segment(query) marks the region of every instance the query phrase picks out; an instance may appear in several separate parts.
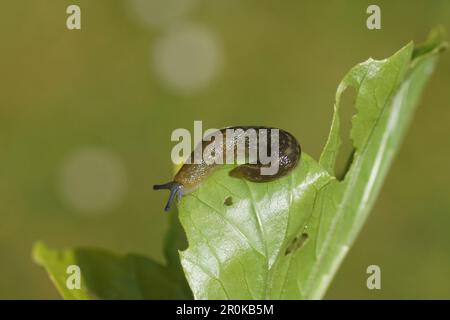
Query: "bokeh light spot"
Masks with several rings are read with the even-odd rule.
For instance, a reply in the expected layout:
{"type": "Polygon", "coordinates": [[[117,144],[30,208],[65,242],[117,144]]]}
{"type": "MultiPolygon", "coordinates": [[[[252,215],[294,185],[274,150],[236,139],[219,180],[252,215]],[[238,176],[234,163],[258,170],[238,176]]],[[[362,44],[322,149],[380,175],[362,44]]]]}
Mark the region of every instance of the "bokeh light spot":
{"type": "Polygon", "coordinates": [[[207,29],[198,26],[183,24],[169,30],[162,38],[157,41],[152,49],[152,63],[161,80],[168,86],[179,93],[188,93],[196,91],[205,87],[216,76],[222,65],[223,59],[223,54],[217,39],[213,33],[207,29]]]}
{"type": "Polygon", "coordinates": [[[127,178],[126,171],[120,159],[113,153],[105,149],[89,147],[77,150],[68,155],[62,164],[61,171],[59,177],[59,188],[63,199],[67,204],[81,213],[94,214],[99,214],[104,213],[114,208],[122,199],[126,190],[127,178]]]}

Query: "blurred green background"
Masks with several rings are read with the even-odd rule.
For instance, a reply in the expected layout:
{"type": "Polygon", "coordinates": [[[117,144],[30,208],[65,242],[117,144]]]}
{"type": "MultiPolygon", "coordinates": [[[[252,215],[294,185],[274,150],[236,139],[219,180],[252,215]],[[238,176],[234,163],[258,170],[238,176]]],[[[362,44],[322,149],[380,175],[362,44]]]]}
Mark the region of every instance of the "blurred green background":
{"type": "MultiPolygon", "coordinates": [[[[370,57],[385,58],[411,40],[422,41],[433,26],[443,24],[450,31],[450,1],[361,1],[185,0],[113,0],[82,1],[19,0],[2,2],[0,37],[0,298],[59,298],[46,273],[31,261],[31,246],[38,239],[52,247],[96,246],[120,253],[140,253],[162,262],[162,245],[169,218],[162,211],[168,194],[152,191],[151,184],[169,181],[172,173],[170,133],[176,128],[193,129],[193,120],[204,120],[204,128],[254,124],[280,127],[293,133],[301,142],[303,150],[317,159],[325,142],[331,119],[335,90],[342,77],[354,65],[370,57]],[[81,7],[82,31],[66,29],[66,7],[76,3],[81,7]],[[381,6],[382,30],[366,29],[366,8],[370,3],[381,6]]],[[[413,124],[395,161],[371,216],[332,284],[326,298],[450,298],[450,96],[450,57],[448,53],[443,56],[427,88],[413,124]],[[366,286],[366,267],[372,264],[380,265],[382,273],[382,290],[369,291],[366,286]]]]}

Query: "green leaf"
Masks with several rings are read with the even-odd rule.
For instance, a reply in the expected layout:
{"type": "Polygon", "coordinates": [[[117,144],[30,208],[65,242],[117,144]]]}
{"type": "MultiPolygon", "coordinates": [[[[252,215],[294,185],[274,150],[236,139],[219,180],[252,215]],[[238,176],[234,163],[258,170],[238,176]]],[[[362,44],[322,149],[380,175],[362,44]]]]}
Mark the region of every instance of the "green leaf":
{"type": "Polygon", "coordinates": [[[190,286],[196,299],[317,299],[323,296],[334,275],[360,230],[378,194],[391,162],[411,120],[425,84],[434,69],[437,54],[445,47],[442,32],[435,31],[424,45],[416,48],[410,43],[388,59],[378,61],[371,59],[352,68],[337,89],[334,116],[328,140],[318,163],[306,154],[302,155],[301,163],[289,176],[264,184],[248,182],[227,176],[229,168],[225,167],[214,174],[195,192],[185,197],[179,205],[180,219],[188,237],[189,247],[179,255],[190,286]],[[340,144],[339,100],[342,94],[349,87],[354,87],[357,92],[355,105],[356,113],[352,120],[351,136],[354,149],[353,160],[342,182],[335,178],[335,164],[340,144]]]}
{"type": "Polygon", "coordinates": [[[180,299],[189,297],[180,286],[181,282],[175,277],[170,269],[142,256],[132,254],[123,256],[115,255],[102,250],[81,248],[66,250],[51,250],[41,243],[37,243],[33,249],[34,260],[46,269],[56,287],[64,299],[180,299]],[[81,281],[81,289],[70,289],[66,284],[67,280],[71,273],[67,273],[67,268],[72,265],[80,267],[81,281]]]}
{"type": "Polygon", "coordinates": [[[54,284],[64,299],[191,299],[192,295],[182,270],[178,254],[178,250],[187,246],[186,238],[176,214],[170,216],[170,227],[166,238],[164,250],[167,266],[162,265],[142,256],[131,254],[123,256],[118,256],[103,250],[87,248],[79,248],[63,250],[54,250],[50,249],[40,242],[36,243],[33,249],[33,257],[36,263],[45,268],[54,284]],[[81,289],[69,289],[66,283],[68,278],[71,274],[67,272],[67,268],[72,265],[79,266],[81,273],[81,289]]]}

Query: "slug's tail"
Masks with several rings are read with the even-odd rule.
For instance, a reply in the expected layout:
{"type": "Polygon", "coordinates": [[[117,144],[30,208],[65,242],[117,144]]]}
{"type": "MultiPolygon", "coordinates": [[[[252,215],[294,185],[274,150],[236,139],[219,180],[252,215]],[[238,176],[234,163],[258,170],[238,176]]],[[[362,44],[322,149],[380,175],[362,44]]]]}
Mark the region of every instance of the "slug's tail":
{"type": "Polygon", "coordinates": [[[166,212],[169,211],[172,204],[175,199],[175,198],[177,194],[180,199],[182,195],[181,191],[183,186],[179,183],[175,182],[170,182],[165,184],[159,185],[154,185],[153,188],[155,190],[167,189],[170,190],[170,193],[168,201],[164,209],[166,212]]]}

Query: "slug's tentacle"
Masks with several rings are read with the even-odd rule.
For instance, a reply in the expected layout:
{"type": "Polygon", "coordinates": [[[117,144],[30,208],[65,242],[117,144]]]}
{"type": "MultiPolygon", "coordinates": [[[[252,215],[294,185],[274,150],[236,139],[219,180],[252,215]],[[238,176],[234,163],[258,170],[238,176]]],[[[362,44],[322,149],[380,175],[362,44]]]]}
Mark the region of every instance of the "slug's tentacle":
{"type": "MultiPolygon", "coordinates": [[[[229,175],[233,177],[242,178],[252,182],[267,182],[275,180],[286,175],[294,169],[300,161],[301,153],[301,149],[300,145],[292,135],[284,130],[259,126],[255,127],[247,126],[241,127],[229,127],[218,130],[224,139],[220,147],[214,147],[214,152],[222,151],[223,160],[230,151],[235,155],[234,159],[235,163],[239,141],[245,141],[245,163],[241,164],[230,171],[229,175]],[[260,160],[259,139],[259,134],[257,138],[258,143],[249,144],[249,140],[248,131],[252,130],[259,133],[261,129],[266,131],[267,146],[267,150],[263,150],[266,155],[272,155],[271,140],[272,130],[278,130],[278,156],[274,163],[267,164],[263,165],[260,160]],[[269,168],[275,164],[277,168],[274,174],[262,174],[262,168],[269,168]],[[229,129],[238,131],[231,136],[227,137],[227,133],[229,129]],[[229,143],[224,141],[232,141],[229,143]]],[[[215,140],[201,142],[191,154],[190,163],[185,163],[175,176],[173,181],[162,185],[155,185],[153,189],[170,189],[170,195],[165,210],[168,211],[176,196],[176,194],[181,199],[182,193],[187,193],[194,190],[221,165],[214,163],[206,163],[203,158],[200,163],[193,163],[194,155],[198,152],[203,155],[203,151],[215,140]]]]}
{"type": "Polygon", "coordinates": [[[169,211],[172,204],[175,199],[175,198],[178,194],[178,198],[181,199],[182,195],[183,185],[179,183],[172,181],[174,182],[169,182],[165,184],[159,185],[154,185],[153,188],[155,190],[167,189],[171,191],[170,192],[169,198],[164,210],[167,212],[168,211],[169,211]]]}

